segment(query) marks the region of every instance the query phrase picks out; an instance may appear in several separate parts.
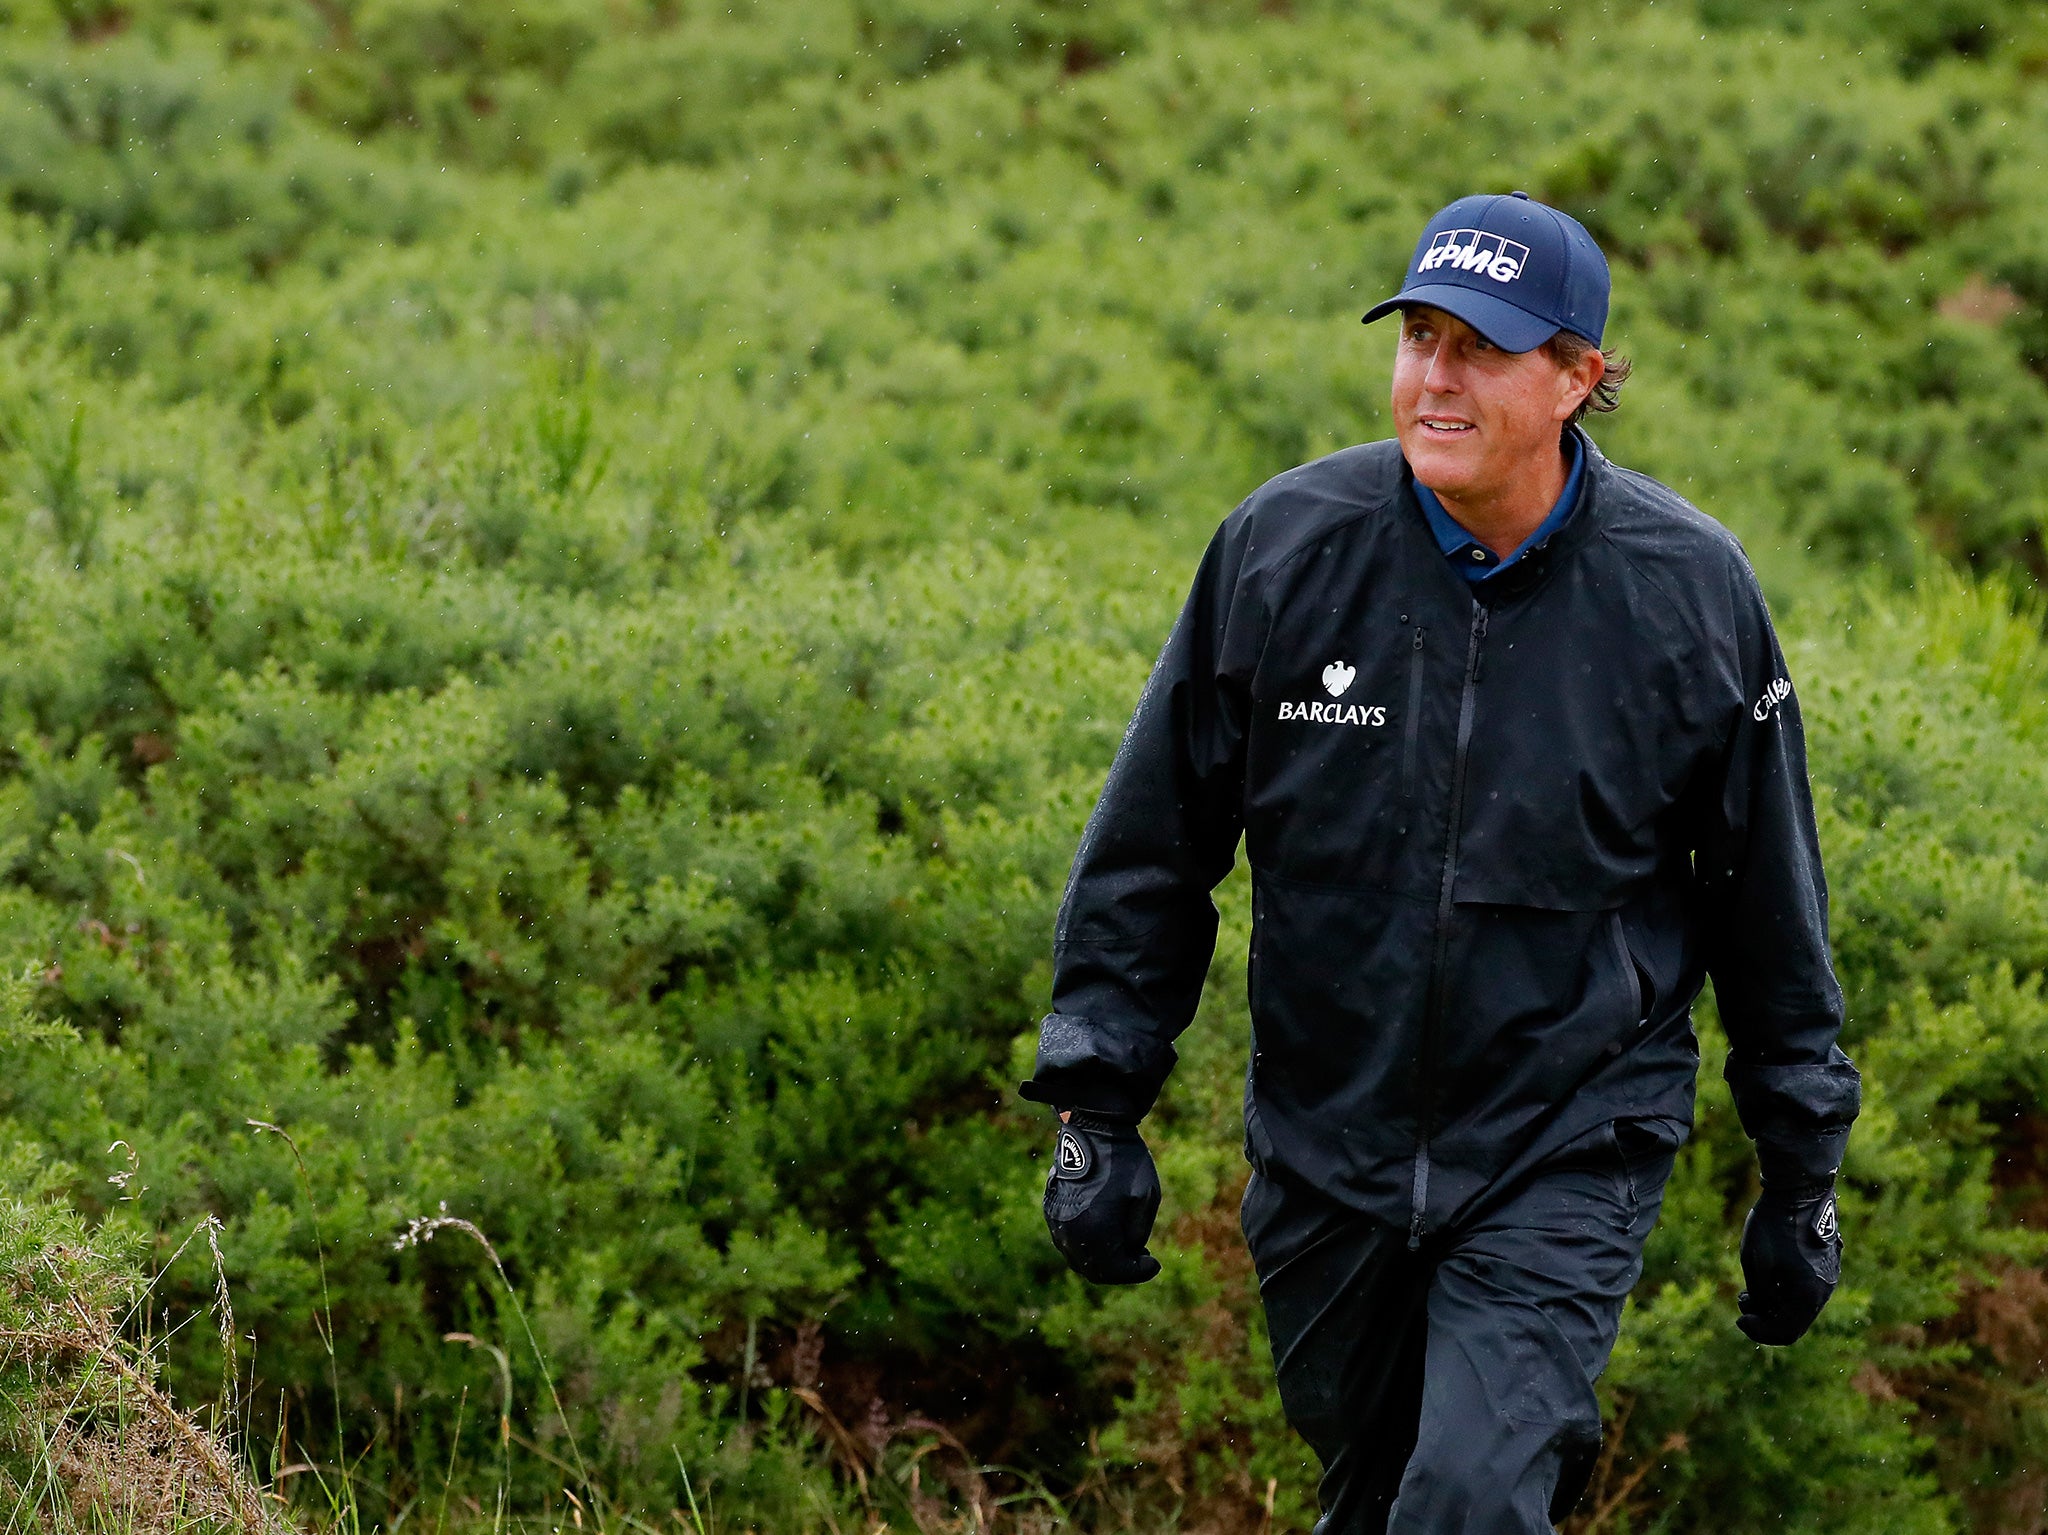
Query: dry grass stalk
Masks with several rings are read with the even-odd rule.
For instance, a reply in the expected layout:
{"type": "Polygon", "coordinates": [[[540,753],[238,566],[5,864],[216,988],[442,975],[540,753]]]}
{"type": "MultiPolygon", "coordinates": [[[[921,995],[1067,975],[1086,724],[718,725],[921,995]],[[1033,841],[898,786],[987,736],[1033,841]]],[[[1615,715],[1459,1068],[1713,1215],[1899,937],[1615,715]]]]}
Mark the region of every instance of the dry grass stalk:
{"type": "MultiPolygon", "coordinates": [[[[83,1528],[120,1528],[135,1535],[162,1535],[209,1526],[257,1535],[285,1529],[230,1451],[162,1391],[108,1318],[68,1291],[61,1295],[61,1307],[32,1325],[0,1328],[0,1351],[35,1381],[32,1400],[18,1402],[17,1444],[47,1481],[40,1498],[34,1488],[8,1488],[18,1509],[37,1502],[49,1516],[62,1510],[83,1528]]],[[[61,1280],[61,1270],[46,1254],[43,1265],[61,1280]]]]}
{"type": "MultiPolygon", "coordinates": [[[[472,1238],[483,1250],[489,1260],[533,1356],[562,1429],[573,1463],[572,1471],[581,1482],[600,1531],[605,1530],[604,1503],[582,1457],[572,1421],[564,1408],[551,1370],[499,1253],[486,1235],[474,1222],[448,1214],[445,1200],[437,1216],[409,1218],[407,1229],[392,1242],[394,1250],[419,1247],[429,1242],[441,1231],[454,1231],[472,1238]]],[[[509,1437],[509,1371],[506,1384],[508,1408],[506,1428],[509,1437]]],[[[573,1499],[580,1510],[582,1501],[573,1499]]]]}
{"type": "MultiPolygon", "coordinates": [[[[275,1525],[265,1514],[260,1493],[224,1447],[172,1401],[129,1359],[112,1333],[101,1331],[95,1342],[100,1360],[118,1375],[125,1390],[132,1391],[151,1422],[170,1447],[173,1458],[200,1467],[232,1513],[234,1525],[250,1535],[261,1535],[275,1525]]],[[[66,1298],[81,1326],[90,1332],[104,1327],[104,1323],[92,1317],[74,1297],[66,1298]]]]}

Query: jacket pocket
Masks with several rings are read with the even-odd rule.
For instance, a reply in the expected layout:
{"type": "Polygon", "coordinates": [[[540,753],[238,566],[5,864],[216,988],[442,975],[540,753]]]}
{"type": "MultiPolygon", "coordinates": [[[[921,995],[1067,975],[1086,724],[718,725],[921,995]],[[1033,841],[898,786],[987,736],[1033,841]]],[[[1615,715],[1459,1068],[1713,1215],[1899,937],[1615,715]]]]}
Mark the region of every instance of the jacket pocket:
{"type": "Polygon", "coordinates": [[[1455,1023],[1433,1036],[1443,1107],[1440,1121],[1464,1114],[1482,1122],[1520,1123],[1569,1097],[1595,1071],[1639,1036],[1643,994],[1637,970],[1629,963],[1615,913],[1609,910],[1558,910],[1536,907],[1458,905],[1454,910],[1446,959],[1443,1017],[1455,1023]]]}
{"type": "Polygon", "coordinates": [[[1403,741],[1401,775],[1401,790],[1404,797],[1412,797],[1414,792],[1419,742],[1419,726],[1424,684],[1424,650],[1425,630],[1419,626],[1415,629],[1411,649],[1406,707],[1403,720],[1403,741]]]}
{"type": "Polygon", "coordinates": [[[1685,1138],[1683,1128],[1664,1121],[1624,1118],[1611,1121],[1606,1127],[1606,1138],[1634,1221],[1642,1216],[1646,1208],[1661,1203],[1664,1188],[1673,1170],[1677,1149],[1685,1138]]]}
{"type": "Polygon", "coordinates": [[[1614,955],[1622,977],[1632,999],[1633,1017],[1639,1025],[1647,1021],[1653,999],[1643,971],[1629,947],[1620,910],[1608,913],[1608,922],[1614,955]]]}
{"type": "Polygon", "coordinates": [[[1399,1140],[1412,1122],[1417,1031],[1425,1000],[1434,905],[1370,890],[1319,886],[1262,873],[1255,888],[1257,963],[1252,1002],[1259,1108],[1266,1132],[1282,1145],[1291,1126],[1313,1128],[1322,1135],[1358,1131],[1399,1140]]]}
{"type": "Polygon", "coordinates": [[[1259,1074],[1259,1061],[1255,1052],[1251,1064],[1245,1098],[1244,1154],[1249,1165],[1260,1174],[1268,1173],[1277,1159],[1270,1139],[1260,1119],[1257,1100],[1257,1081],[1259,1074]]]}

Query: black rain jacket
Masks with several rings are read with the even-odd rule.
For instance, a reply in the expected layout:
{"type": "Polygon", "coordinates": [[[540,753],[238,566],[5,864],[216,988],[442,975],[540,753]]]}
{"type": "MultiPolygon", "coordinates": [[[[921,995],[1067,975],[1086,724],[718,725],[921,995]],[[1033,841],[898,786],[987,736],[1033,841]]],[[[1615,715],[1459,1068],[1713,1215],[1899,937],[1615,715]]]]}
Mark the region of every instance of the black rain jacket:
{"type": "Polygon", "coordinates": [[[1211,896],[1244,840],[1254,880],[1246,1150],[1255,1167],[1301,1180],[1423,1239],[1500,1177],[1617,1118],[1689,1128],[1698,1055],[1689,1008],[1711,973],[1731,1050],[1726,1072],[1767,1181],[1808,1182],[1835,1174],[1859,1100],[1858,1074],[1836,1045],[1842,1015],[1797,702],[1756,578],[1734,537],[1658,482],[1610,464],[1581,433],[1587,468],[1576,513],[1546,544],[1477,588],[1450,568],[1425,522],[1396,442],[1352,447],[1275,477],[1241,505],[1216,534],[1134,715],[1080,847],[1058,921],[1053,1002],[1025,1097],[1139,1118],[1153,1105],[1198,1002],[1217,932],[1211,896]]]}

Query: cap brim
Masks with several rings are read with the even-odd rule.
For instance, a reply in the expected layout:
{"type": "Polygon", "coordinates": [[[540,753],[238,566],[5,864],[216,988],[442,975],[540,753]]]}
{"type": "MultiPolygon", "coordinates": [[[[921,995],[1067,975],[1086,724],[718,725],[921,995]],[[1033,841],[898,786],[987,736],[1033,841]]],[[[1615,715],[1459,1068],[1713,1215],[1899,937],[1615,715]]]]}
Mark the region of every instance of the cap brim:
{"type": "Polygon", "coordinates": [[[1519,353],[1533,350],[1555,335],[1560,327],[1501,298],[1460,285],[1428,284],[1408,288],[1371,308],[1361,319],[1366,324],[1405,307],[1424,305],[1436,307],[1464,321],[1488,341],[1507,352],[1519,353]]]}

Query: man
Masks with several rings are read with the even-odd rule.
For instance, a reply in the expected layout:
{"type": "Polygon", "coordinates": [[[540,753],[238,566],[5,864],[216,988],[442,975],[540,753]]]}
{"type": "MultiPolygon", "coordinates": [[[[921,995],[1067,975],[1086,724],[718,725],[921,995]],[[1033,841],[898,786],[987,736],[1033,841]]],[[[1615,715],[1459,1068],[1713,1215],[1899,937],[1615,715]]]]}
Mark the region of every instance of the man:
{"type": "Polygon", "coordinates": [[[1859,1100],[1859,1077],[1836,1043],[1841,1017],[1797,703],[1754,575],[1734,538],[1662,485],[1606,461],[1577,424],[1587,409],[1612,409],[1626,367],[1600,351],[1610,294],[1606,259],[1577,221],[1518,193],[1454,201],[1423,231],[1402,290],[1364,316],[1401,315],[1392,393],[1397,440],[1347,449],[1276,477],[1220,527],[1146,688],[1081,845],[1058,923],[1054,1002],[1025,1095],[1061,1111],[1045,1211],[1055,1241],[1078,1273],[1103,1284],[1145,1281],[1160,1186],[1137,1127],[1170,1070],[1214,948],[1216,886],[1243,836],[1254,879],[1244,1227],[1257,1266],[1286,1412],[1323,1463],[1321,1535],[1548,1531],[1581,1493],[1602,1435],[1595,1389],[1694,1104],[1690,1006],[1710,974],[1731,1048],[1726,1074],[1760,1164],[1762,1192],[1744,1227],[1739,1327],[1758,1343],[1791,1344],[1812,1324],[1839,1274],[1833,1186],[1859,1100]]]}

